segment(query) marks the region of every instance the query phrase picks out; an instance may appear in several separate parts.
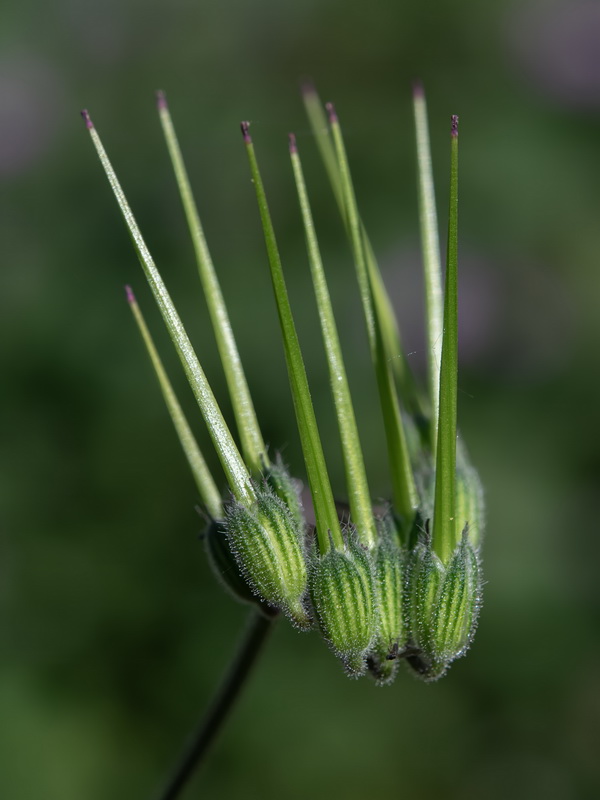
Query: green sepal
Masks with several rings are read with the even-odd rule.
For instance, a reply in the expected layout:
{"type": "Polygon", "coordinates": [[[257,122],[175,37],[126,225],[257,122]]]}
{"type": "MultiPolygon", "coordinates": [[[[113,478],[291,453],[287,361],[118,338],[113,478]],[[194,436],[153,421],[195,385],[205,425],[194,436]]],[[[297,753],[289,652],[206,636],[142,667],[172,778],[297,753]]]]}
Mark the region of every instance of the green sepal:
{"type": "Polygon", "coordinates": [[[350,530],[345,533],[345,549],[337,549],[332,546],[325,554],[317,555],[311,574],[310,588],[312,600],[318,617],[322,633],[336,654],[341,659],[348,674],[353,677],[361,676],[366,670],[366,657],[373,644],[377,622],[374,577],[374,566],[371,554],[357,542],[355,531],[350,530]]]}
{"type": "Polygon", "coordinates": [[[307,585],[307,569],[305,556],[304,533],[283,501],[267,487],[258,491],[257,502],[251,511],[233,500],[226,509],[225,526],[230,546],[241,572],[253,592],[267,604],[285,613],[298,628],[307,629],[312,625],[305,604],[307,585]]]}

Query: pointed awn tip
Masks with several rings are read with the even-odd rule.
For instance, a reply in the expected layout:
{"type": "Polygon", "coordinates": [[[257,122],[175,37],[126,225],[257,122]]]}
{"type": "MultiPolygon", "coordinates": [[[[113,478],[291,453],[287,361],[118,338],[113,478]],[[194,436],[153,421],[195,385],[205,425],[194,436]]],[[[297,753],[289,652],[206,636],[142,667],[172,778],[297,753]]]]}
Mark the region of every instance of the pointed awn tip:
{"type": "Polygon", "coordinates": [[[249,132],[250,122],[248,121],[242,121],[240,124],[241,131],[246,144],[251,144],[252,140],[249,132]]]}
{"type": "Polygon", "coordinates": [[[127,301],[130,305],[132,305],[136,303],[136,299],[134,294],[133,291],[129,285],[125,285],[125,290],[127,301]]]}
{"type": "Polygon", "coordinates": [[[157,90],[155,93],[156,103],[158,110],[163,110],[167,108],[167,102],[165,92],[162,90],[157,90]]]}
{"type": "Polygon", "coordinates": [[[455,137],[459,136],[458,135],[458,127],[459,119],[458,115],[452,115],[451,120],[451,135],[455,137]]]}
{"type": "Polygon", "coordinates": [[[415,99],[424,97],[424,89],[422,81],[419,79],[413,80],[413,96],[415,99]]]}
{"type": "Polygon", "coordinates": [[[338,122],[338,119],[335,107],[332,102],[328,102],[325,106],[329,118],[329,122],[332,124],[338,122]]]}
{"type": "Polygon", "coordinates": [[[289,143],[289,149],[291,154],[297,153],[298,151],[297,149],[296,138],[295,134],[290,132],[288,135],[289,143]]]}
{"type": "Polygon", "coordinates": [[[316,90],[313,80],[308,78],[304,78],[301,83],[301,91],[303,95],[316,94],[316,90]]]}
{"type": "Polygon", "coordinates": [[[89,113],[87,109],[84,109],[80,112],[83,119],[88,130],[92,130],[94,126],[91,120],[89,113]]]}

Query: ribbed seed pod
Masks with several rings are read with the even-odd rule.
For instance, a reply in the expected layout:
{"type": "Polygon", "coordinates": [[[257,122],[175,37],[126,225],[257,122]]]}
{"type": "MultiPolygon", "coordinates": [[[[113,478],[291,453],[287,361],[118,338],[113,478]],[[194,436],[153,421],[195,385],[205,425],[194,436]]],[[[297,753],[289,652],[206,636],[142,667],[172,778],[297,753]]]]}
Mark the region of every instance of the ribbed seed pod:
{"type": "Polygon", "coordinates": [[[409,622],[411,641],[414,646],[425,653],[429,653],[431,640],[431,623],[444,573],[444,567],[438,556],[434,553],[429,542],[422,539],[413,549],[407,561],[407,574],[405,588],[405,613],[409,622]]]}
{"type": "Polygon", "coordinates": [[[404,553],[396,542],[392,531],[384,529],[375,554],[375,584],[378,618],[377,632],[373,648],[368,659],[369,670],[381,686],[392,682],[397,671],[398,656],[403,650],[407,641],[407,634],[403,610],[404,566],[404,553]]]}
{"type": "Polygon", "coordinates": [[[480,570],[477,556],[465,535],[453,554],[448,565],[432,621],[433,635],[433,649],[436,661],[448,664],[465,652],[471,640],[479,607],[480,585],[480,570]]]}
{"type": "Polygon", "coordinates": [[[251,511],[234,502],[227,508],[225,525],[230,546],[241,572],[256,595],[269,605],[281,610],[299,627],[305,629],[310,627],[311,621],[304,604],[307,585],[307,570],[305,558],[303,532],[282,500],[268,488],[259,492],[255,508],[251,511]]]}
{"type": "Polygon", "coordinates": [[[476,552],[470,542],[467,529],[445,567],[432,550],[428,542],[421,541],[410,554],[405,594],[405,606],[410,632],[409,646],[417,651],[415,655],[408,657],[407,662],[425,680],[435,680],[445,673],[450,663],[463,654],[471,641],[480,604],[480,589],[481,581],[480,568],[476,552]]]}
{"type": "Polygon", "coordinates": [[[212,520],[206,534],[206,549],[210,564],[214,572],[228,591],[239,601],[261,605],[261,600],[252,590],[240,572],[236,559],[231,549],[224,521],[212,520]]]}
{"type": "Polygon", "coordinates": [[[324,636],[343,663],[349,675],[358,677],[366,670],[366,655],[372,646],[376,630],[376,606],[372,557],[356,540],[354,532],[350,532],[346,538],[345,550],[337,550],[333,547],[326,553],[317,557],[311,576],[311,595],[324,636]]]}

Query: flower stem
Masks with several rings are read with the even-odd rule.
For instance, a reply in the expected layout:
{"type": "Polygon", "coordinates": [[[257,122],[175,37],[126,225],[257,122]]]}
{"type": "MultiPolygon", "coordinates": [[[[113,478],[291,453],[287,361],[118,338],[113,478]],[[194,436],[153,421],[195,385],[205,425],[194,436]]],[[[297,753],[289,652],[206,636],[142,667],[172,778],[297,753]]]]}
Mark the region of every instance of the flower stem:
{"type": "Polygon", "coordinates": [[[413,96],[417,152],[419,208],[422,253],[426,300],[429,394],[432,404],[430,442],[434,455],[437,447],[437,430],[439,407],[439,390],[441,355],[443,332],[443,298],[438,227],[432,169],[425,95],[421,84],[414,86],[413,96]]]}
{"type": "Polygon", "coordinates": [[[250,509],[256,499],[256,493],[248,470],[234,441],[191,343],[162,278],[149,251],[114,170],[87,110],[83,110],[81,114],[124,219],[140,262],[171,338],[179,356],[187,378],[208,428],[214,446],[222,465],[232,492],[241,504],[250,509]]]}
{"type": "MultiPolygon", "coordinates": [[[[361,220],[361,233],[364,245],[364,255],[371,284],[374,312],[378,318],[382,331],[384,348],[398,384],[405,408],[420,423],[424,418],[422,399],[406,359],[401,341],[400,333],[389,295],[384,284],[374,251],[364,225],[361,220]]],[[[351,244],[352,239],[339,164],[329,127],[329,121],[314,86],[308,84],[303,87],[304,104],[310,123],[341,217],[351,244]]]]}
{"type": "Polygon", "coordinates": [[[377,543],[377,531],[369,491],[364,462],[353,406],[332,306],[323,266],[301,164],[294,134],[290,134],[290,153],[305,232],[310,265],[329,368],[331,385],[341,438],[352,519],[357,528],[359,538],[363,545],[370,549],[377,543]]]}
{"type": "Polygon", "coordinates": [[[263,440],[221,289],[204,234],[181,151],[164,93],[157,92],[157,102],[160,119],[193,243],[197,264],[223,367],[240,438],[244,459],[253,475],[259,475],[268,461],[265,444],[263,440]]]}
{"type": "Polygon", "coordinates": [[[221,519],[223,515],[222,503],[220,493],[179,403],[171,383],[168,377],[132,290],[128,285],[126,291],[127,299],[145,345],[159,382],[164,399],[202,500],[207,510],[213,519],[221,519]]]}
{"type": "Polygon", "coordinates": [[[271,274],[271,279],[279,317],[287,368],[310,490],[315,512],[318,542],[321,553],[328,552],[331,542],[336,549],[343,550],[345,546],[334,501],[311,397],[304,363],[289,301],[281,260],[264,188],[247,122],[242,122],[241,126],[261,219],[271,274]]]}
{"type": "Polygon", "coordinates": [[[275,618],[268,618],[257,611],[252,614],[250,621],[228,673],[219,688],[198,729],[192,735],[179,762],[162,790],[157,796],[158,800],[173,800],[178,797],[195,770],[201,765],[211,745],[219,733],[247,680],[273,626],[275,618]]]}
{"type": "MultiPolygon", "coordinates": [[[[338,117],[333,104],[327,103],[327,107],[335,150],[338,161],[348,227],[364,314],[372,360],[375,370],[386,436],[396,510],[407,520],[411,519],[418,504],[418,499],[402,417],[389,353],[386,349],[386,326],[384,320],[389,314],[379,313],[385,309],[375,306],[376,295],[373,289],[375,276],[366,258],[362,225],[359,215],[347,157],[338,117]]],[[[378,294],[379,299],[383,300],[385,294],[378,294]]]]}
{"type": "Polygon", "coordinates": [[[444,328],[441,359],[439,410],[433,530],[433,548],[442,561],[447,564],[456,544],[455,506],[457,414],[458,350],[458,306],[457,283],[458,257],[458,117],[453,114],[451,130],[451,161],[449,218],[444,303],[444,328]]]}

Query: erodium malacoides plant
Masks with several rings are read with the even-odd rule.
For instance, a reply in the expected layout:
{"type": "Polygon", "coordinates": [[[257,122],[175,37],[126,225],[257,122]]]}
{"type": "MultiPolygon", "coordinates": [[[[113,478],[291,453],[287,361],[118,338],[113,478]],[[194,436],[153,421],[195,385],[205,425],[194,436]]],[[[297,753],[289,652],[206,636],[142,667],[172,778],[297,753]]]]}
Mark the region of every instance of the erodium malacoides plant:
{"type": "Polygon", "coordinates": [[[126,296],[153,364],[172,420],[193,474],[209,521],[206,537],[208,558],[225,587],[243,602],[255,605],[261,620],[284,614],[299,630],[317,628],[352,678],[369,672],[380,685],[392,682],[401,660],[418,676],[429,681],[439,678],[471,643],[481,602],[481,544],[484,512],[480,482],[457,432],[457,313],[458,117],[452,117],[450,135],[451,171],[447,258],[443,289],[425,102],[421,86],[414,90],[419,199],[425,290],[428,357],[428,391],[419,388],[406,363],[392,307],[357,206],[339,121],[332,103],[323,108],[313,87],[304,89],[305,106],[352,251],[385,432],[393,493],[383,513],[374,512],[353,406],[296,140],[290,135],[289,150],[328,365],[345,466],[349,513],[342,524],[332,493],[272,221],[248,123],[240,124],[261,221],[316,526],[307,524],[299,493],[300,481],[291,475],[280,458],[267,452],[242,367],[219,282],[208,249],[164,94],[157,93],[159,114],[194,245],[198,268],[231,398],[239,443],[233,438],[161,276],[151,256],[88,112],[82,114],[130,233],[136,251],[200,409],[227,479],[228,491],[223,492],[213,479],[175,396],[130,287],[126,296]]]}

